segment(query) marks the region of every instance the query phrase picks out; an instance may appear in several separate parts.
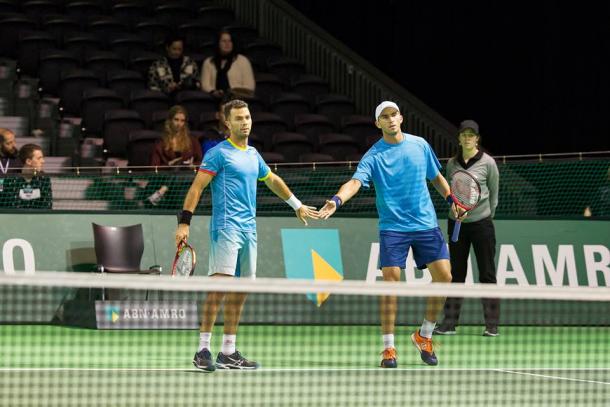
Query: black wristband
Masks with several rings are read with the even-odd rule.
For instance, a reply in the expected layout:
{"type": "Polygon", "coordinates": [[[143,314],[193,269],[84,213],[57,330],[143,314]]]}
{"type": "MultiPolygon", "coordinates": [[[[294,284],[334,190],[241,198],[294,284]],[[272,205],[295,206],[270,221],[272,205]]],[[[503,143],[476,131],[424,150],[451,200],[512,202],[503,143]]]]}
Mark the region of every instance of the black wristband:
{"type": "Polygon", "coordinates": [[[450,206],[451,205],[455,202],[454,201],[452,194],[449,194],[446,198],[446,199],[450,206]]]}
{"type": "Polygon", "coordinates": [[[178,223],[181,224],[183,224],[190,225],[191,219],[193,215],[193,212],[187,210],[183,210],[180,214],[178,223]]]}

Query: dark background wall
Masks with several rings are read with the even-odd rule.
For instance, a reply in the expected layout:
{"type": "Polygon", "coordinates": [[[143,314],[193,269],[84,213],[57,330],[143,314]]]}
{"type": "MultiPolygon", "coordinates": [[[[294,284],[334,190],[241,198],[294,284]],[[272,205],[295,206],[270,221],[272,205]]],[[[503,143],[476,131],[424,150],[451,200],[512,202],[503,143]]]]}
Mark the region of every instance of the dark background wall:
{"type": "Polygon", "coordinates": [[[465,118],[473,118],[479,122],[485,146],[495,154],[518,154],[610,150],[610,3],[591,5],[587,2],[532,1],[527,3],[482,1],[440,2],[381,0],[367,2],[311,0],[288,0],[298,9],[322,27],[404,86],[415,95],[456,125],[465,118]]]}

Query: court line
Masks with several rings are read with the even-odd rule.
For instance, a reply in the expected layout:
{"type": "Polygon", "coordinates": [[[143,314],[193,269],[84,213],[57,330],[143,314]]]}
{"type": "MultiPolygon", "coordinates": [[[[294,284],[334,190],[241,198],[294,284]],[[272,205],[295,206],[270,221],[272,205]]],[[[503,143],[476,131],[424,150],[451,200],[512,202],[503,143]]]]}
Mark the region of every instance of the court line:
{"type": "Polygon", "coordinates": [[[494,369],[500,372],[505,373],[528,376],[537,377],[548,379],[560,380],[569,381],[589,383],[597,384],[610,385],[610,382],[597,381],[591,380],[580,379],[570,378],[560,376],[546,375],[533,373],[521,372],[516,371],[512,370],[494,369]]]}
{"type": "MultiPolygon", "coordinates": [[[[533,371],[546,371],[550,370],[569,371],[610,371],[610,367],[582,368],[470,368],[444,368],[420,366],[411,368],[383,369],[378,367],[362,368],[327,368],[323,367],[319,368],[262,368],[254,371],[259,372],[326,372],[373,371],[377,372],[386,371],[413,371],[418,373],[425,372],[436,372],[440,371],[451,372],[490,372],[494,371],[506,373],[538,376],[548,378],[555,378],[567,380],[582,381],[604,384],[610,384],[606,382],[599,382],[576,379],[563,378],[559,376],[554,376],[520,372],[516,371],[519,369],[533,371]]],[[[182,368],[131,368],[127,367],[123,368],[85,367],[1,367],[0,372],[111,372],[172,372],[201,371],[198,369],[186,367],[182,368]]],[[[228,370],[220,369],[219,372],[235,372],[241,370],[228,370]]]]}

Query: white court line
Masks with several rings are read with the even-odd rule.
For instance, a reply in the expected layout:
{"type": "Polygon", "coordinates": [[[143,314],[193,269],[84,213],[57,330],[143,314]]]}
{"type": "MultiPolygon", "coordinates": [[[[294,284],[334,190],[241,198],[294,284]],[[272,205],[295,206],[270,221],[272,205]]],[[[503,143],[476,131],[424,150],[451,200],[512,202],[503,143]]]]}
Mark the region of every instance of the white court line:
{"type": "MultiPolygon", "coordinates": [[[[494,371],[506,373],[519,374],[579,381],[585,381],[587,380],[573,379],[544,375],[519,372],[516,370],[543,371],[553,370],[568,371],[610,371],[610,367],[586,368],[506,368],[502,369],[494,368],[448,368],[428,367],[424,365],[412,368],[382,369],[378,367],[364,368],[269,368],[262,367],[256,370],[249,370],[248,372],[340,372],[360,371],[364,372],[368,371],[373,372],[411,371],[419,373],[426,372],[436,372],[440,371],[451,372],[490,372],[494,371]]],[[[171,372],[200,371],[199,369],[186,367],[182,368],[112,368],[82,367],[78,368],[62,367],[2,367],[0,372],[171,372]]],[[[238,372],[242,370],[224,369],[219,369],[218,372],[238,372]]],[[[610,384],[605,382],[599,382],[589,381],[593,383],[610,384]]]]}
{"type": "Polygon", "coordinates": [[[492,369],[499,372],[512,374],[544,378],[547,379],[559,380],[579,382],[590,383],[597,384],[610,385],[610,382],[595,381],[591,380],[580,379],[570,378],[559,376],[547,375],[532,373],[520,372],[512,370],[496,369],[492,369]]]}

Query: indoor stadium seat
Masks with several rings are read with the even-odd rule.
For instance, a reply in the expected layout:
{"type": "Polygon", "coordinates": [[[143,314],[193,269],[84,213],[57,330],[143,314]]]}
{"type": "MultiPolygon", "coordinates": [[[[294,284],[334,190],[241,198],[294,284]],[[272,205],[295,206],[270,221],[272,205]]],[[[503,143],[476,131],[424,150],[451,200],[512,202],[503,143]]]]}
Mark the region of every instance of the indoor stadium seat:
{"type": "Polygon", "coordinates": [[[17,64],[21,75],[25,74],[32,77],[36,77],[38,73],[40,51],[46,49],[53,49],[56,45],[56,41],[54,37],[47,32],[33,31],[29,31],[27,32],[22,32],[19,38],[17,64]]]}
{"type": "Polygon", "coordinates": [[[194,14],[190,8],[178,2],[162,2],[154,8],[154,15],[157,20],[171,27],[177,27],[181,24],[193,18],[194,14]]]}
{"type": "Polygon", "coordinates": [[[256,132],[257,136],[263,140],[265,146],[265,150],[269,151],[271,147],[273,134],[288,131],[288,124],[278,115],[272,113],[262,112],[256,112],[252,114],[253,128],[256,132]]]}
{"type": "Polygon", "coordinates": [[[280,153],[267,151],[260,152],[260,153],[263,159],[267,164],[283,163],[287,162],[284,156],[280,153]]]}
{"type": "Polygon", "coordinates": [[[374,118],[371,116],[353,115],[343,116],[341,123],[341,132],[349,135],[359,142],[363,150],[366,150],[367,141],[366,141],[369,136],[374,136],[379,137],[381,131],[374,125],[374,118]]]}
{"type": "Polygon", "coordinates": [[[304,153],[306,154],[301,154],[299,157],[299,162],[305,163],[328,162],[332,162],[337,160],[332,156],[327,154],[317,153],[304,153]]]}
{"type": "Polygon", "coordinates": [[[336,133],[330,133],[328,134],[320,134],[318,144],[320,153],[332,155],[337,160],[345,160],[347,155],[360,153],[360,144],[350,136],[348,135],[336,133]]]}
{"type": "Polygon", "coordinates": [[[37,28],[37,22],[28,16],[21,14],[16,14],[12,15],[0,15],[0,55],[12,58],[16,58],[18,54],[18,41],[22,33],[30,31],[35,31],[37,28]]]}
{"type": "Polygon", "coordinates": [[[273,99],[286,90],[286,83],[281,80],[278,76],[270,73],[257,72],[255,75],[256,87],[255,92],[256,96],[260,99],[267,105],[269,105],[273,99]]]}
{"type": "Polygon", "coordinates": [[[112,110],[118,110],[122,108],[124,104],[123,100],[114,90],[103,88],[95,88],[93,89],[88,89],[83,92],[81,107],[82,123],[84,130],[88,136],[101,137],[102,135],[105,113],[112,110]]]}
{"type": "Polygon", "coordinates": [[[250,61],[255,71],[267,71],[267,60],[274,57],[281,57],[283,54],[282,48],[277,44],[267,40],[259,39],[245,46],[244,47],[243,51],[250,61]]]}
{"type": "Polygon", "coordinates": [[[298,162],[300,154],[312,153],[314,149],[314,146],[307,136],[303,134],[290,132],[275,133],[272,138],[272,151],[280,153],[290,162],[298,162]]]}
{"type": "Polygon", "coordinates": [[[207,5],[199,8],[199,13],[198,20],[208,25],[217,29],[217,30],[223,27],[233,23],[235,20],[235,15],[232,9],[221,6],[211,5],[207,5]]]}
{"type": "MultiPolygon", "coordinates": [[[[141,224],[137,224],[129,226],[103,226],[92,222],[94,241],[94,246],[96,258],[97,271],[104,273],[154,274],[160,274],[162,269],[158,266],[152,266],[147,270],[141,270],[141,261],[144,250],[144,238],[143,229],[141,224]]],[[[106,301],[106,291],[108,291],[109,299],[112,299],[112,295],[113,291],[102,289],[102,300],[106,301]]],[[[148,291],[146,291],[146,299],[148,299],[148,291]]]]}
{"type": "Polygon", "coordinates": [[[216,112],[218,109],[218,101],[212,96],[206,92],[195,90],[185,90],[177,93],[175,97],[176,104],[183,106],[188,111],[189,121],[192,124],[193,128],[198,128],[199,116],[202,111],[211,111],[216,112]]]}
{"type": "Polygon", "coordinates": [[[316,98],[315,109],[317,113],[326,115],[334,123],[337,128],[340,128],[341,123],[341,119],[343,116],[352,115],[356,109],[353,102],[348,96],[337,94],[327,94],[325,95],[320,95],[316,98]]]}
{"type": "Polygon", "coordinates": [[[123,60],[123,61],[127,61],[132,52],[136,50],[145,50],[148,48],[148,44],[145,39],[135,34],[118,34],[108,41],[108,46],[111,51],[119,55],[123,60]]]}
{"type": "Polygon", "coordinates": [[[70,33],[75,33],[81,31],[81,26],[80,22],[72,18],[62,15],[50,15],[42,17],[41,25],[43,30],[49,33],[56,38],[57,41],[61,41],[64,36],[70,33]]]}
{"type": "Polygon", "coordinates": [[[295,130],[299,133],[307,135],[310,140],[316,147],[318,142],[318,137],[320,134],[331,133],[335,131],[335,128],[333,124],[326,116],[318,114],[299,114],[295,116],[295,130]]]}
{"type": "Polygon", "coordinates": [[[144,122],[138,113],[132,110],[110,110],[105,113],[103,127],[103,144],[106,155],[115,157],[126,158],[128,138],[130,131],[144,129],[144,122]]]}
{"type": "Polygon", "coordinates": [[[281,56],[282,57],[273,57],[269,58],[266,62],[268,72],[276,75],[286,82],[290,82],[305,73],[305,66],[300,62],[293,58],[281,56]]]}
{"type": "Polygon", "coordinates": [[[281,116],[292,130],[294,127],[294,118],[296,114],[310,113],[310,104],[304,97],[296,93],[282,93],[275,98],[271,103],[269,107],[270,111],[281,116]]]}
{"type": "Polygon", "coordinates": [[[40,52],[39,65],[39,70],[38,75],[40,79],[40,85],[42,93],[57,96],[59,90],[60,74],[69,70],[74,69],[79,67],[79,60],[75,55],[69,52],[61,50],[44,50],[40,52]]]}
{"type": "Polygon", "coordinates": [[[303,95],[312,105],[315,103],[317,95],[326,94],[330,91],[330,84],[325,80],[317,76],[306,74],[307,75],[302,75],[294,79],[291,84],[291,91],[303,95]]]}
{"type": "Polygon", "coordinates": [[[103,45],[99,38],[93,34],[85,32],[70,32],[63,35],[63,49],[69,51],[78,56],[81,61],[83,61],[88,52],[95,50],[102,50],[103,45]]]}
{"type": "Polygon", "coordinates": [[[141,130],[134,130],[130,132],[128,138],[127,152],[128,166],[150,166],[150,158],[156,142],[162,137],[162,133],[154,130],[143,129],[141,130]]]}
{"type": "Polygon", "coordinates": [[[93,71],[80,69],[72,69],[62,72],[59,87],[59,96],[61,100],[61,105],[63,110],[63,114],[67,116],[81,116],[81,103],[83,92],[87,89],[95,88],[100,86],[100,81],[93,71]]]}
{"type": "Polygon", "coordinates": [[[142,90],[146,89],[146,81],[140,73],[134,70],[118,70],[107,72],[106,79],[106,85],[108,88],[113,90],[127,103],[132,92],[138,90],[142,90]]]}
{"type": "Polygon", "coordinates": [[[131,54],[128,61],[128,67],[132,70],[139,72],[142,76],[147,81],[149,69],[153,62],[161,58],[161,54],[156,53],[148,51],[140,50],[134,50],[131,54]]]}
{"type": "Polygon", "coordinates": [[[152,113],[156,111],[165,110],[169,110],[169,99],[167,95],[162,92],[145,89],[143,90],[137,90],[132,92],[129,100],[129,104],[130,109],[136,110],[144,121],[147,127],[151,129],[152,119],[152,113]]]}

